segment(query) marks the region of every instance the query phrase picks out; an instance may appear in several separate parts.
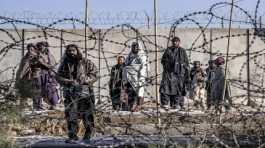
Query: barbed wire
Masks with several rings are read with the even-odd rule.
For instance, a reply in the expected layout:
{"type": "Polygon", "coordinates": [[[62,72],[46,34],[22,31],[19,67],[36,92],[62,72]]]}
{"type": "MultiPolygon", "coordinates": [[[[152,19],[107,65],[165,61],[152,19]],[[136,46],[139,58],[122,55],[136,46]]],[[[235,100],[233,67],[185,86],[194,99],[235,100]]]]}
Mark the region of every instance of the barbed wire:
{"type": "MultiPolygon", "coordinates": [[[[0,16],[0,32],[8,37],[0,39],[0,64],[8,58],[8,54],[12,51],[21,52],[21,46],[23,42],[29,43],[38,40],[55,40],[60,41],[65,45],[71,43],[78,44],[79,48],[84,52],[84,35],[76,31],[70,31],[64,28],[65,24],[77,26],[85,26],[89,27],[89,35],[86,37],[91,46],[88,49],[92,52],[86,53],[88,58],[97,59],[105,65],[99,67],[100,75],[100,79],[105,81],[98,85],[98,92],[95,92],[97,98],[102,98],[101,104],[97,104],[96,115],[97,125],[95,130],[103,135],[107,133],[107,127],[112,127],[117,126],[121,128],[116,130],[117,135],[143,136],[150,142],[156,142],[152,136],[156,134],[165,145],[175,144],[175,140],[169,136],[170,131],[187,136],[195,141],[199,141],[200,146],[204,143],[211,143],[227,147],[237,146],[243,143],[246,138],[251,142],[257,142],[258,147],[264,145],[264,121],[259,118],[264,116],[262,111],[264,107],[263,104],[252,106],[250,110],[245,110],[244,100],[247,96],[246,93],[232,94],[232,100],[240,99],[240,103],[232,105],[234,112],[224,113],[211,112],[200,115],[193,115],[191,109],[183,113],[169,112],[156,114],[155,110],[149,111],[142,110],[140,113],[144,119],[150,120],[138,122],[143,126],[151,126],[157,131],[152,135],[151,133],[134,127],[133,119],[124,117],[124,114],[118,114],[119,123],[106,122],[111,118],[111,103],[108,93],[108,81],[110,74],[110,70],[114,61],[119,54],[128,55],[129,44],[132,40],[137,39],[141,40],[144,44],[144,48],[150,60],[148,64],[152,65],[161,60],[153,58],[155,53],[154,46],[153,35],[142,32],[138,25],[146,27],[151,26],[147,21],[151,22],[152,18],[141,12],[134,13],[130,12],[117,16],[108,15],[107,18],[103,16],[93,19],[93,15],[89,24],[85,24],[82,18],[77,16],[73,17],[51,19],[47,20],[43,23],[35,20],[35,16],[26,18],[5,16],[0,16]],[[13,26],[14,23],[16,30],[22,28],[26,25],[36,29],[39,34],[27,37],[22,40],[19,31],[13,32],[1,26],[13,26]],[[93,20],[95,25],[107,25],[112,27],[100,30],[93,28],[93,20]],[[160,127],[156,122],[156,118],[160,118],[163,124],[160,127]],[[73,38],[59,36],[58,32],[69,35],[73,38]],[[206,124],[206,127],[201,127],[197,125],[206,124]],[[219,114],[222,118],[222,122],[219,121],[219,114]],[[199,140],[193,137],[194,135],[198,136],[199,140]],[[130,22],[123,24],[118,24],[121,22],[130,22]],[[111,50],[114,46],[117,50],[111,50]],[[238,126],[237,129],[233,126],[238,126]],[[188,129],[187,131],[183,127],[188,129]]],[[[163,24],[170,25],[169,35],[158,35],[159,40],[163,40],[165,44],[158,45],[158,51],[161,55],[169,44],[170,39],[178,35],[178,30],[181,24],[186,26],[188,22],[199,30],[199,35],[194,40],[190,41],[191,47],[186,49],[190,53],[189,59],[192,64],[192,54],[199,53],[208,56],[211,54],[215,56],[223,56],[226,54],[220,51],[211,52],[208,45],[219,41],[228,38],[228,35],[221,35],[210,39],[206,32],[212,25],[228,21],[222,15],[215,11],[218,6],[230,6],[231,4],[227,2],[221,2],[212,5],[208,10],[188,13],[180,16],[171,16],[161,15],[159,25],[163,24]],[[205,20],[201,20],[202,16],[205,20]]],[[[247,91],[251,92],[251,100],[264,99],[264,82],[258,82],[265,68],[264,64],[261,60],[265,54],[265,49],[257,49],[249,53],[251,63],[256,72],[251,74],[251,82],[247,81],[244,75],[247,63],[246,60],[239,65],[239,71],[232,71],[236,77],[229,78],[229,82],[234,90],[238,90],[241,92],[247,91]],[[246,85],[251,85],[249,90],[246,85]]],[[[250,34],[244,33],[236,33],[229,36],[232,38],[239,38],[248,36],[252,37],[250,41],[250,47],[251,49],[259,38],[264,43],[263,29],[257,26],[258,19],[260,0],[258,0],[253,14],[236,5],[233,6],[240,12],[237,16],[241,16],[245,19],[235,18],[231,21],[235,23],[239,22],[253,29],[250,34]]],[[[1,99],[6,99],[9,93],[13,91],[13,84],[15,81],[15,72],[19,63],[17,63],[12,66],[9,66],[0,71],[0,76],[11,71],[11,75],[7,80],[0,82],[1,99]]],[[[152,103],[155,97],[152,88],[156,87],[152,81],[147,83],[145,88],[146,96],[150,101],[143,102],[145,104],[152,103]]],[[[229,54],[229,62],[240,60],[240,58],[247,56],[247,51],[242,51],[229,54]]],[[[111,145],[116,147],[132,141],[127,138],[124,142],[111,145]]],[[[153,80],[157,78],[151,73],[148,78],[153,80]]],[[[59,49],[58,44],[49,46],[54,49],[59,49]]],[[[159,80],[161,77],[161,72],[157,74],[159,80]]],[[[203,65],[207,67],[207,60],[203,65]]],[[[133,117],[134,113],[128,115],[133,117]]],[[[112,136],[119,139],[119,136],[112,136]]]]}

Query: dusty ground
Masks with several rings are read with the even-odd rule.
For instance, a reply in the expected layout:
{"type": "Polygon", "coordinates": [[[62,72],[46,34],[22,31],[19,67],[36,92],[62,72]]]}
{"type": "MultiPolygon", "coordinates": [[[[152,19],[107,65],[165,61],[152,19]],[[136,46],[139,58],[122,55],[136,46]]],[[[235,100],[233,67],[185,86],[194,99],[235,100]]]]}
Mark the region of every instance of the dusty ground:
{"type": "MultiPolygon", "coordinates": [[[[159,145],[169,141],[177,143],[182,141],[186,142],[205,143],[207,139],[213,143],[218,143],[222,142],[225,144],[234,145],[237,143],[244,145],[250,144],[254,145],[258,143],[262,144],[264,140],[265,130],[265,112],[252,108],[244,106],[233,108],[229,111],[221,114],[216,114],[214,110],[204,111],[186,108],[185,111],[156,109],[156,104],[149,102],[145,104],[144,109],[140,112],[127,112],[125,111],[115,112],[111,110],[110,106],[103,104],[97,105],[97,109],[95,123],[95,130],[93,134],[93,143],[97,145],[97,139],[101,139],[103,144],[112,145],[108,143],[117,143],[121,142],[120,145],[126,143],[126,139],[131,139],[131,143],[137,143],[137,137],[142,137],[143,141],[138,142],[138,144],[149,142],[149,144],[154,144],[156,140],[146,141],[143,139],[153,137],[159,141],[159,145]]],[[[45,144],[60,144],[64,147],[67,129],[64,117],[63,105],[58,110],[54,111],[37,112],[33,112],[30,110],[22,112],[22,121],[18,124],[2,126],[8,130],[10,135],[20,144],[25,145],[29,145],[33,143],[42,145],[45,144]]],[[[83,137],[84,129],[80,121],[80,130],[78,136],[83,137]]],[[[80,140],[78,144],[83,143],[80,140]]]]}

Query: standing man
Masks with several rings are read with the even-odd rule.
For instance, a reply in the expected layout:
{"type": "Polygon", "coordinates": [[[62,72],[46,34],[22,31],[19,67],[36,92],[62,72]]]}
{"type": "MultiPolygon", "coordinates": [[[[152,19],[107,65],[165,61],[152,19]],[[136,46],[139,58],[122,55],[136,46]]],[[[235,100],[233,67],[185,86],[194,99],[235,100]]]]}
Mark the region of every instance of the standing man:
{"type": "Polygon", "coordinates": [[[94,118],[95,98],[93,88],[93,84],[97,79],[97,70],[95,64],[90,61],[90,60],[83,58],[81,53],[78,48],[76,44],[71,44],[66,47],[64,58],[58,69],[58,79],[63,88],[65,111],[65,116],[67,121],[68,131],[68,135],[69,139],[65,142],[71,142],[79,139],[78,138],[77,133],[79,128],[78,125],[78,119],[82,119],[85,128],[85,132],[83,140],[90,140],[91,136],[94,125],[94,118]]]}
{"type": "Polygon", "coordinates": [[[131,45],[131,51],[127,57],[126,56],[124,71],[123,82],[125,89],[126,92],[128,96],[128,107],[130,111],[136,111],[134,112],[140,111],[144,101],[144,95],[146,84],[146,80],[149,67],[148,58],[145,52],[141,43],[137,42],[133,42],[131,45]]]}
{"type": "Polygon", "coordinates": [[[207,99],[207,109],[210,109],[212,107],[213,103],[213,98],[211,96],[211,92],[212,88],[211,90],[213,80],[215,75],[214,72],[216,67],[214,63],[214,60],[209,60],[208,63],[208,67],[206,69],[206,83],[207,99]]]}
{"type": "Polygon", "coordinates": [[[37,56],[35,60],[32,64],[33,75],[34,80],[35,78],[36,84],[36,88],[40,90],[40,94],[33,97],[33,108],[36,110],[43,110],[43,106],[42,102],[43,98],[48,98],[48,101],[50,105],[51,105],[49,109],[53,110],[55,108],[59,101],[59,97],[58,90],[57,88],[58,84],[55,78],[55,74],[53,69],[54,69],[56,64],[55,59],[48,49],[49,46],[47,42],[39,42],[36,44],[37,52],[37,56]]]}
{"type": "Polygon", "coordinates": [[[170,103],[170,107],[174,109],[178,109],[180,106],[180,109],[184,109],[184,97],[186,94],[186,89],[190,83],[189,64],[188,58],[185,49],[183,49],[180,45],[180,40],[178,37],[174,37],[171,41],[172,41],[172,46],[167,48],[164,53],[162,57],[161,61],[163,68],[162,78],[160,86],[160,92],[161,104],[163,108],[167,109],[169,108],[168,103],[170,103]]]}
{"type": "Polygon", "coordinates": [[[123,56],[118,56],[117,60],[117,64],[112,67],[111,72],[109,85],[110,97],[111,97],[113,110],[118,111],[126,106],[122,102],[123,99],[121,97],[122,84],[122,80],[124,65],[125,57],[123,56]]]}
{"type": "Polygon", "coordinates": [[[214,79],[213,77],[211,92],[211,96],[213,100],[213,102],[215,106],[216,111],[220,111],[223,103],[227,110],[230,107],[226,104],[227,100],[228,102],[231,106],[232,102],[230,98],[229,87],[228,83],[226,83],[225,91],[224,96],[224,101],[223,99],[223,95],[225,80],[225,75],[224,68],[222,67],[225,63],[225,61],[223,57],[218,57],[217,59],[216,57],[215,64],[216,66],[214,74],[215,74],[214,79]]]}
{"type": "MultiPolygon", "coordinates": [[[[34,44],[31,43],[27,45],[27,53],[23,57],[21,61],[18,69],[16,75],[16,79],[15,86],[21,98],[20,103],[21,110],[22,108],[23,110],[25,106],[27,101],[27,98],[32,98],[38,95],[40,95],[40,91],[37,87],[37,84],[34,77],[36,75],[34,72],[33,65],[35,65],[37,61],[37,52],[36,48],[34,44]]],[[[33,103],[34,110],[36,108],[33,103]]]]}
{"type": "Polygon", "coordinates": [[[201,107],[202,109],[206,109],[206,95],[205,91],[204,86],[205,77],[206,75],[201,67],[200,61],[194,61],[193,64],[193,68],[192,66],[190,74],[191,80],[191,89],[190,96],[193,101],[194,101],[194,105],[196,108],[201,107]]]}
{"type": "Polygon", "coordinates": [[[18,90],[19,93],[22,98],[32,97],[38,94],[32,93],[34,92],[33,90],[35,86],[33,84],[33,75],[36,75],[34,74],[33,73],[32,67],[33,63],[37,60],[35,60],[37,57],[37,53],[36,48],[34,44],[31,43],[27,45],[27,53],[23,57],[20,63],[18,70],[16,74],[16,80],[15,85],[18,90]]]}

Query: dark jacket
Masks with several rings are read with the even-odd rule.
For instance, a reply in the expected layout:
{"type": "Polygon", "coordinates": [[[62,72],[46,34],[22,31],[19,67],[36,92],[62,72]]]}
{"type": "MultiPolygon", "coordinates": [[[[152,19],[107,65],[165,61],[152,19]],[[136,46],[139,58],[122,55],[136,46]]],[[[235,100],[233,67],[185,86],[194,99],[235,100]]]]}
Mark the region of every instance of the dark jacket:
{"type": "MultiPolygon", "coordinates": [[[[215,75],[212,81],[211,88],[211,95],[212,99],[219,102],[220,101],[222,101],[222,96],[224,88],[225,78],[224,69],[221,67],[216,67],[214,73],[215,75]]],[[[224,98],[229,100],[230,99],[229,96],[230,98],[229,90],[229,86],[227,82],[226,84],[225,96],[224,98]]]]}
{"type": "Polygon", "coordinates": [[[72,79],[76,80],[82,85],[86,85],[87,87],[91,87],[94,82],[96,82],[98,76],[97,71],[97,69],[94,63],[91,61],[87,59],[83,59],[77,62],[73,63],[71,63],[66,57],[60,66],[59,65],[58,74],[58,79],[60,83],[64,86],[67,86],[67,83],[65,83],[64,79],[72,79]],[[76,64],[76,69],[70,69],[73,68],[73,64],[76,64]]]}
{"type": "Polygon", "coordinates": [[[63,90],[65,101],[65,107],[69,106],[70,107],[65,109],[67,110],[68,109],[73,112],[87,112],[92,113],[94,112],[94,108],[95,98],[93,90],[93,83],[96,82],[98,76],[96,67],[94,63],[87,59],[83,59],[79,61],[73,62],[72,62],[67,58],[65,58],[60,66],[59,65],[57,80],[58,78],[59,83],[63,86],[63,90]],[[74,85],[67,82],[67,80],[76,80],[78,83],[78,85],[74,85]],[[72,105],[75,104],[77,105],[72,105]]]}
{"type": "MultiPolygon", "coordinates": [[[[112,67],[111,72],[109,86],[110,95],[111,97],[116,96],[115,93],[115,92],[120,93],[120,92],[122,85],[122,81],[123,71],[124,65],[125,64],[121,65],[116,64],[116,65],[112,67]]],[[[118,94],[117,96],[119,96],[118,94]]]]}
{"type": "Polygon", "coordinates": [[[206,87],[205,87],[207,91],[207,97],[210,98],[212,97],[210,97],[211,95],[211,88],[212,82],[214,78],[215,73],[214,75],[215,69],[216,68],[212,68],[208,67],[205,71],[206,71],[206,78],[207,76],[206,81],[206,87]]]}

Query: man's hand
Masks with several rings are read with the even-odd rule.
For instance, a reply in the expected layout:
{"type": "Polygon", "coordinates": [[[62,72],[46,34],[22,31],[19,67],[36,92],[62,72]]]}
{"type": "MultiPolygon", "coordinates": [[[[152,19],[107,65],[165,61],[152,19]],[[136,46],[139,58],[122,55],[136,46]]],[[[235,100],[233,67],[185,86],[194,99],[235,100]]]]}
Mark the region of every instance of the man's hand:
{"type": "Polygon", "coordinates": [[[76,86],[80,85],[77,80],[70,80],[69,83],[74,86],[76,86]]]}
{"type": "Polygon", "coordinates": [[[68,84],[75,86],[80,84],[75,80],[63,78],[60,78],[60,80],[66,84],[67,84],[70,85],[68,84]]]}
{"type": "Polygon", "coordinates": [[[191,91],[192,87],[192,86],[191,82],[192,83],[190,80],[185,82],[186,83],[185,86],[186,84],[186,89],[187,91],[191,91]]]}
{"type": "Polygon", "coordinates": [[[40,59],[38,62],[40,63],[38,64],[40,64],[47,68],[48,69],[53,69],[54,67],[53,66],[49,64],[44,62],[44,61],[40,59]]]}

